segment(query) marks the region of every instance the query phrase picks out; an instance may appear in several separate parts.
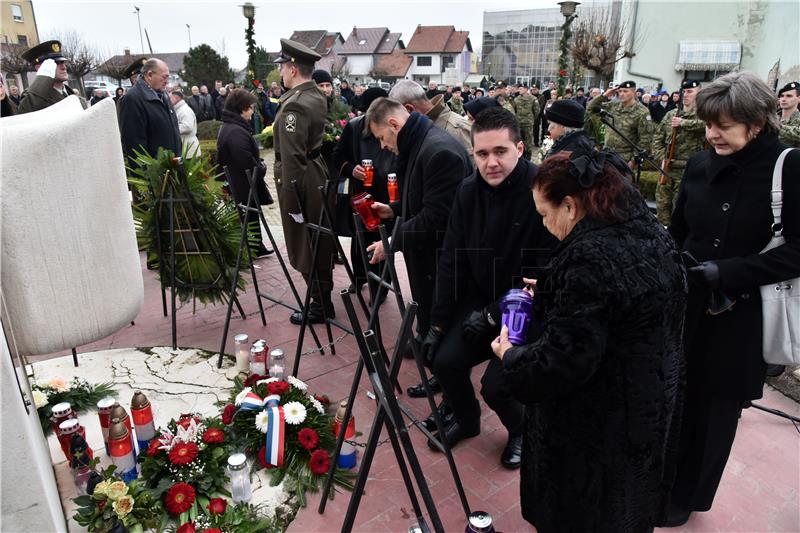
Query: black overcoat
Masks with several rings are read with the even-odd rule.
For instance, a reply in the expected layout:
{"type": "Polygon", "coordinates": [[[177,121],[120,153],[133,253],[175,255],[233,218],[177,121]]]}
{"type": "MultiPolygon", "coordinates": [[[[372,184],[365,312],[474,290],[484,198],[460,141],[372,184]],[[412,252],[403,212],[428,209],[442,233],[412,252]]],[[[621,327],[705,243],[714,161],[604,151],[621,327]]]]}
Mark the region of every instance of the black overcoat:
{"type": "MultiPolygon", "coordinates": [[[[245,171],[252,171],[260,166],[261,162],[259,150],[248,121],[240,115],[228,110],[223,110],[222,125],[218,133],[217,144],[217,157],[220,168],[227,168],[229,181],[237,203],[247,203],[250,188],[245,171]]],[[[258,205],[267,205],[272,202],[264,180],[265,173],[257,172],[256,181],[258,205]]]]}
{"type": "Polygon", "coordinates": [[[535,343],[508,349],[503,358],[504,376],[517,399],[527,404],[521,478],[522,515],[541,532],[644,532],[661,518],[674,477],[683,393],[683,359],[681,337],[686,296],[685,272],[672,239],[649,212],[639,196],[632,219],[608,226],[584,217],[554,251],[553,258],[537,284],[535,298],[542,310],[534,319],[543,331],[535,343]]]}
{"type": "Polygon", "coordinates": [[[686,349],[690,382],[696,383],[712,396],[745,400],[761,398],[766,367],[762,357],[762,317],[759,286],[800,276],[800,150],[794,150],[786,159],[783,171],[783,221],[786,244],[765,254],[759,254],[771,238],[772,213],[770,207],[770,194],[773,168],[780,152],[787,147],[772,133],[763,133],[731,156],[719,156],[711,149],[694,155],[687,163],[670,229],[679,246],[688,251],[699,261],[718,261],[722,291],[737,302],[731,310],[716,316],[706,315],[708,292],[691,284],[687,312],[686,349]]]}
{"type": "Polygon", "coordinates": [[[134,150],[140,151],[145,150],[151,157],[156,157],[159,148],[172,151],[180,157],[182,144],[176,115],[172,106],[166,96],[161,98],[147,86],[144,81],[140,80],[119,100],[119,116],[123,150],[128,165],[135,159],[134,150]]]}

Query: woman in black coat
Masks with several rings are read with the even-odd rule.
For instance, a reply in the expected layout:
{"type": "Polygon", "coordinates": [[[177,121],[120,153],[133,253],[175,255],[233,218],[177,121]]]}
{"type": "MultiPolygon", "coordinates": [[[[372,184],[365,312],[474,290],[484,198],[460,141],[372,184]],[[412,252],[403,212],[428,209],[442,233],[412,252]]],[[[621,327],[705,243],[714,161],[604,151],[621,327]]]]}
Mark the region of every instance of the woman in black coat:
{"type": "MultiPolygon", "coordinates": [[[[218,133],[217,146],[218,165],[223,168],[227,167],[227,178],[234,198],[237,203],[247,204],[250,191],[249,181],[247,180],[246,171],[256,171],[256,200],[258,205],[268,205],[273,202],[264,182],[266,167],[260,157],[260,153],[250,125],[252,116],[255,111],[256,96],[242,89],[234,89],[226,96],[222,119],[223,123],[218,133]]],[[[247,221],[252,249],[257,258],[273,252],[264,247],[262,240],[258,213],[248,212],[247,221]],[[252,245],[257,242],[257,246],[252,245]]]]}
{"type": "Polygon", "coordinates": [[[778,156],[787,146],[778,140],[778,124],[775,112],[775,95],[764,82],[750,72],[727,74],[704,87],[697,95],[697,116],[706,122],[706,138],[713,147],[692,157],[687,164],[669,229],[680,247],[691,255],[686,266],[701,262],[689,270],[689,298],[685,336],[687,360],[687,400],[681,436],[681,462],[673,494],[669,525],[685,524],[691,512],[710,510],[734,439],[741,409],[761,396],[766,367],[762,357],[762,307],[759,286],[800,276],[800,150],[791,151],[783,165],[783,195],[782,218],[785,244],[761,254],[771,237],[772,213],[770,205],[772,174],[778,156]]]}
{"type": "Polygon", "coordinates": [[[592,153],[595,149],[595,143],[583,128],[584,122],[585,109],[576,100],[556,100],[544,113],[548,123],[548,133],[555,143],[543,158],[549,157],[559,152],[564,151],[587,153],[592,153]]]}
{"type": "Polygon", "coordinates": [[[547,229],[561,241],[543,275],[535,282],[536,312],[532,323],[542,332],[532,345],[511,346],[506,326],[491,347],[503,363],[504,375],[517,398],[526,404],[526,423],[523,446],[521,493],[523,516],[541,532],[648,532],[662,518],[674,473],[682,397],[683,359],[681,337],[686,297],[686,275],[673,241],[648,210],[640,195],[603,153],[584,155],[561,152],[544,161],[533,181],[534,201],[547,229]]]}

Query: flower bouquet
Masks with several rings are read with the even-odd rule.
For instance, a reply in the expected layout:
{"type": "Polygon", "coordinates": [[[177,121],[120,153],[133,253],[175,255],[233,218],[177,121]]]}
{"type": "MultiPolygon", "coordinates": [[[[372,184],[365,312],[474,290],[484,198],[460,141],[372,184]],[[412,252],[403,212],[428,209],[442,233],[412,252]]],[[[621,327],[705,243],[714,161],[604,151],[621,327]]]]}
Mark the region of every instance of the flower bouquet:
{"type": "Polygon", "coordinates": [[[212,498],[202,514],[198,515],[195,521],[190,521],[183,524],[177,529],[175,533],[221,533],[225,532],[238,533],[279,533],[284,529],[264,516],[259,507],[246,504],[230,505],[224,498],[212,498]]]}
{"type": "Polygon", "coordinates": [[[116,395],[111,383],[102,383],[94,386],[85,380],[75,377],[68,383],[60,379],[53,379],[44,384],[35,383],[31,385],[34,404],[38,413],[42,429],[46,436],[52,429],[50,419],[52,415],[52,406],[64,402],[68,402],[74,412],[78,413],[95,407],[97,402],[104,397],[116,395]]]}
{"type": "MultiPolygon", "coordinates": [[[[230,401],[224,408],[222,418],[226,432],[233,445],[249,454],[258,456],[257,465],[270,471],[272,486],[283,482],[287,489],[296,492],[302,506],[306,504],[305,491],[318,491],[320,479],[327,475],[331,462],[330,452],[334,446],[333,419],[326,411],[322,398],[309,394],[305,383],[291,376],[284,380],[272,377],[252,376],[245,382],[236,378],[230,401]]],[[[333,477],[336,484],[351,490],[353,474],[337,468],[333,477]]]]}

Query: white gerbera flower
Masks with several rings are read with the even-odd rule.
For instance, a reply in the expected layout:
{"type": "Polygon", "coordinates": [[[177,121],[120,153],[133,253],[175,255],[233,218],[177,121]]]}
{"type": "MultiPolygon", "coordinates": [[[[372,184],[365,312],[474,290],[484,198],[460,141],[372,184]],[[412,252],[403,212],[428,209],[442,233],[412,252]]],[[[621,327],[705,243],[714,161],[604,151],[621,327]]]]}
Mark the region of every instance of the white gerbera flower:
{"type": "Polygon", "coordinates": [[[295,401],[286,403],[283,407],[285,420],[286,424],[295,425],[300,425],[306,418],[307,412],[305,407],[302,403],[295,401]]]}
{"type": "Polygon", "coordinates": [[[275,377],[272,377],[268,378],[257,381],[256,385],[267,384],[274,382],[279,381],[279,379],[275,377]]]}
{"type": "Polygon", "coordinates": [[[268,414],[266,410],[263,410],[257,414],[255,418],[255,424],[257,429],[263,433],[267,433],[268,429],[268,423],[269,419],[268,414]]]}
{"type": "Polygon", "coordinates": [[[34,404],[37,410],[38,409],[48,404],[48,395],[45,393],[35,388],[32,392],[34,404]]]}
{"type": "Polygon", "coordinates": [[[324,415],[325,413],[323,405],[317,399],[312,396],[308,396],[308,399],[312,405],[319,413],[319,414],[324,415]]]}
{"type": "Polygon", "coordinates": [[[297,389],[305,392],[307,389],[307,385],[302,381],[293,376],[289,376],[287,379],[288,383],[297,389]]]}
{"type": "Polygon", "coordinates": [[[240,406],[246,396],[253,389],[250,387],[244,387],[241,392],[237,395],[234,402],[236,406],[240,406]]]}

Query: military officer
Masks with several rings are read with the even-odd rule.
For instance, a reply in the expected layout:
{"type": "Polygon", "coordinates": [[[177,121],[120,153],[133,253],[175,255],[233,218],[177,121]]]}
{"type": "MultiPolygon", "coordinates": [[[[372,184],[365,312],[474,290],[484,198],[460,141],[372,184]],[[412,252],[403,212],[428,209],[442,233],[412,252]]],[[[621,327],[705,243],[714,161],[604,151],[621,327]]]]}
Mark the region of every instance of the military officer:
{"type": "Polygon", "coordinates": [[[660,176],[655,193],[658,219],[661,224],[668,226],[678,196],[680,181],[688,159],[694,154],[704,149],[705,137],[705,123],[696,116],[695,99],[700,89],[700,82],[691,80],[682,82],[681,89],[682,95],[681,106],[668,112],[660,123],[656,125],[653,137],[653,151],[656,161],[662,161],[662,170],[666,170],[669,177],[660,176]],[[671,160],[669,155],[673,132],[675,133],[675,144],[671,160]]]}
{"type": "Polygon", "coordinates": [[[456,113],[462,116],[465,116],[464,103],[462,96],[462,88],[456,85],[452,90],[452,96],[447,103],[451,110],[456,113]]]}
{"type": "MultiPolygon", "coordinates": [[[[644,149],[650,148],[652,135],[651,118],[647,109],[636,98],[636,84],[632,81],[627,81],[614,88],[610,88],[606,92],[591,100],[587,107],[587,111],[591,113],[598,113],[603,107],[613,118],[613,125],[633,143],[644,149]],[[619,100],[610,101],[611,97],[616,94],[619,100]]],[[[605,131],[604,147],[618,153],[632,168],[634,165],[634,151],[627,142],[611,129],[607,127],[605,131]]]]}
{"type": "Polygon", "coordinates": [[[135,60],[127,67],[123,73],[124,77],[129,79],[131,86],[135,85],[137,81],[141,71],[142,67],[147,61],[147,56],[141,56],[135,60]]]}
{"type": "MultiPolygon", "coordinates": [[[[318,258],[312,265],[311,239],[305,223],[304,215],[312,223],[318,223],[323,204],[317,187],[326,185],[328,171],[321,153],[327,109],[327,99],[312,78],[314,64],[322,57],[303,44],[281,38],[281,53],[277,59],[281,80],[287,91],[280,97],[278,109],[273,126],[275,157],[274,177],[279,200],[282,222],[289,261],[312,288],[312,299],[308,315],[310,323],[321,323],[334,316],[331,294],[333,287],[332,275],[335,246],[329,237],[320,235],[318,258]],[[297,182],[300,199],[295,193],[292,181],[297,182]]],[[[302,314],[296,311],[290,318],[291,323],[302,324],[302,314]]]]}
{"type": "MultiPolygon", "coordinates": [[[[37,73],[35,80],[23,96],[18,109],[19,114],[41,110],[62,100],[67,97],[77,93],[67,85],[68,75],[66,64],[67,60],[62,54],[60,40],[50,40],[42,43],[24,52],[21,56],[33,65],[37,73]]],[[[81,102],[84,108],[88,107],[82,97],[81,102]]]]}
{"type": "Polygon", "coordinates": [[[515,112],[519,123],[524,149],[523,157],[527,160],[530,160],[532,149],[534,145],[534,126],[540,111],[538,99],[530,95],[527,85],[522,84],[519,88],[519,95],[513,102],[515,112]]]}
{"type": "Polygon", "coordinates": [[[780,117],[780,127],[779,136],[780,140],[790,146],[800,148],[800,110],[798,110],[798,104],[800,104],[800,83],[796,82],[792,82],[785,85],[778,93],[779,105],[781,109],[780,117]]]}

